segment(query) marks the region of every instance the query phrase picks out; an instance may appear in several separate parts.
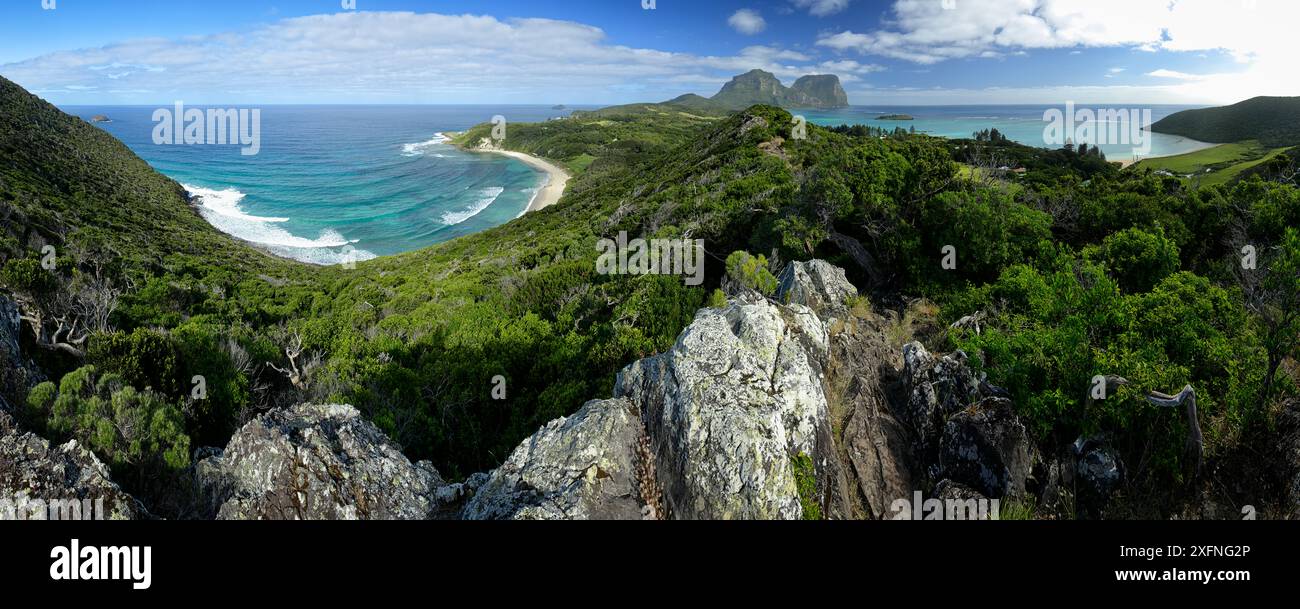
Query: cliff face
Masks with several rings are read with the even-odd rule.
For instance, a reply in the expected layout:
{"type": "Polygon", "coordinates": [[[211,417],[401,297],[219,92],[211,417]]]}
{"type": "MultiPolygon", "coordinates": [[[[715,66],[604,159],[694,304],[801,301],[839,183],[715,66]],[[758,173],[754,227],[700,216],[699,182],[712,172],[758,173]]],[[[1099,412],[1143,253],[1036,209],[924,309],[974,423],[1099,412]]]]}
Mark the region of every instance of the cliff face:
{"type": "Polygon", "coordinates": [[[753,70],[745,74],[737,76],[724,86],[719,93],[712,97],[712,101],[732,109],[741,109],[757,104],[763,104],[793,108],[837,109],[848,106],[848,98],[840,84],[838,77],[833,75],[803,76],[790,88],[785,87],[773,74],[760,70],[753,70]]]}
{"type": "Polygon", "coordinates": [[[798,107],[805,107],[799,104],[805,104],[809,107],[818,107],[839,108],[846,107],[850,104],[837,76],[831,75],[810,75],[799,78],[790,89],[790,93],[798,107]]]}

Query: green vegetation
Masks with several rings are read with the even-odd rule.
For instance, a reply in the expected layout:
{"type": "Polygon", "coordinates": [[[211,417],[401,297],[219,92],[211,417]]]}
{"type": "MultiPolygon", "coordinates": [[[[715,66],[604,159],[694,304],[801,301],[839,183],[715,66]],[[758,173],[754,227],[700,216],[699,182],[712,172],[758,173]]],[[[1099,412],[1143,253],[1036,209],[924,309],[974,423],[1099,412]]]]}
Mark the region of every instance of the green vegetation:
{"type": "Polygon", "coordinates": [[[1284,148],[1268,148],[1253,140],[1216,146],[1202,150],[1175,156],[1144,159],[1134,165],[1133,169],[1149,169],[1153,171],[1164,171],[1187,180],[1193,180],[1205,186],[1227,184],[1250,170],[1275,159],[1284,152],[1284,148]]]}
{"type": "MultiPolygon", "coordinates": [[[[793,116],[777,107],[757,106],[727,117],[708,117],[658,106],[584,114],[539,125],[509,125],[506,147],[554,159],[576,171],[562,203],[493,229],[419,251],[360,263],[355,270],[310,267],[265,255],[217,233],[192,210],[178,185],[153,171],[113,138],[0,80],[0,218],[0,282],[29,316],[27,345],[60,388],[45,384],[30,396],[32,425],[82,437],[118,467],[175,467],[183,446],[222,445],[233,428],[261,410],[300,401],[353,403],[416,459],[431,459],[449,479],[492,468],[540,425],[609,393],[617,371],[635,359],[666,351],[701,306],[717,306],[724,277],[770,294],[782,262],[817,257],[839,264],[875,302],[924,302],[925,315],[946,324],[981,310],[988,316],[979,335],[955,330],[935,350],[962,348],[1013,400],[1034,435],[1064,445],[1082,433],[1106,431],[1131,458],[1133,483],[1161,485],[1178,479],[1177,456],[1186,423],[1142,399],[1139,390],[1196,387],[1209,460],[1238,448],[1251,430],[1268,426],[1271,406],[1296,391],[1285,364],[1296,356],[1296,268],[1300,267],[1300,191],[1269,161],[1270,174],[1196,189],[1146,172],[1122,172],[1087,146],[1048,151],[1015,145],[989,133],[956,142],[896,131],[883,139],[873,132],[808,126],[807,139],[793,138],[793,116]],[[622,232],[646,238],[692,237],[706,242],[706,283],[690,288],[679,277],[596,274],[597,241],[622,232]],[[99,437],[84,410],[105,418],[118,398],[128,418],[161,422],[141,439],[99,437]],[[1087,387],[1095,374],[1120,374],[1136,383],[1104,401],[1089,401],[1087,387]],[[1259,273],[1233,272],[1247,243],[1259,251],[1259,273]],[[506,377],[510,400],[491,400],[492,378],[506,377]],[[53,272],[41,265],[44,244],[58,252],[53,272]],[[956,265],[943,266],[950,245],[956,265]]],[[[489,136],[490,125],[462,133],[462,146],[489,136]]]]}
{"type": "Polygon", "coordinates": [[[1254,140],[1269,148],[1300,145],[1300,97],[1256,97],[1230,106],[1180,111],[1154,123],[1150,129],[1155,132],[1179,135],[1203,142],[1216,143],[1232,143],[1254,140]]]}
{"type": "Polygon", "coordinates": [[[32,389],[27,402],[33,418],[45,422],[44,431],[58,442],[74,437],[92,450],[112,467],[116,476],[141,484],[177,473],[190,464],[190,438],[184,433],[182,411],[163,396],[148,390],[138,392],[121,377],[113,374],[98,374],[94,366],[86,366],[64,376],[57,387],[47,381],[32,389]]]}
{"type": "Polygon", "coordinates": [[[777,278],[769,271],[767,259],[761,255],[755,257],[743,251],[736,251],[727,257],[726,266],[728,277],[745,287],[758,292],[766,296],[772,296],[776,292],[778,285],[777,278]]]}
{"type": "MultiPolygon", "coordinates": [[[[551,159],[576,175],[591,171],[598,173],[617,168],[644,158],[660,155],[672,146],[697,133],[700,128],[719,119],[715,116],[704,116],[668,110],[657,105],[643,104],[638,106],[591,112],[575,112],[573,117],[532,124],[510,124],[502,145],[507,149],[551,159]]],[[[467,149],[477,147],[484,139],[490,139],[492,125],[484,124],[454,136],[452,142],[467,149]]]]}
{"type": "Polygon", "coordinates": [[[815,465],[812,460],[807,454],[801,453],[791,458],[791,469],[794,476],[797,491],[803,511],[803,520],[822,520],[823,516],[817,494],[815,465]]]}
{"type": "Polygon", "coordinates": [[[1014,499],[1008,498],[1002,500],[999,504],[999,510],[998,519],[1008,521],[1023,521],[1034,520],[1036,509],[1032,499],[1014,499]]]}

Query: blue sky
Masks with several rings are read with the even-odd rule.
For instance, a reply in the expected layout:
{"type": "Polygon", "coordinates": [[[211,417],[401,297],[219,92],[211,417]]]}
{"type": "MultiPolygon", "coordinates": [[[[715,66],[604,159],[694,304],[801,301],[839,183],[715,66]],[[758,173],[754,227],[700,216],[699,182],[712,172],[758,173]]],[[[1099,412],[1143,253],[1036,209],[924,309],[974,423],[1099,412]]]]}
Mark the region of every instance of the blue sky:
{"type": "Polygon", "coordinates": [[[663,100],[687,91],[710,95],[732,75],[753,68],[768,69],[788,83],[803,73],[837,73],[855,104],[974,103],[1227,103],[1258,94],[1300,94],[1300,81],[1290,63],[1300,50],[1287,25],[1300,22],[1300,1],[1268,0],[658,0],[650,11],[638,0],[510,1],[356,0],[357,10],[344,10],[342,1],[54,0],[54,10],[43,9],[42,0],[7,0],[0,8],[0,73],[56,103],[346,103],[613,103],[663,100]]]}

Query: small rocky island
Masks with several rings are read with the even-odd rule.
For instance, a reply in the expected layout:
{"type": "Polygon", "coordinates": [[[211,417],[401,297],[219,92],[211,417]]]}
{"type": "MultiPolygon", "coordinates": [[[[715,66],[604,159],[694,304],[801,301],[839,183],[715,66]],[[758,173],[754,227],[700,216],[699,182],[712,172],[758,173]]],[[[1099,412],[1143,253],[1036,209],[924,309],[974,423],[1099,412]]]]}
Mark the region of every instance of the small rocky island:
{"type": "Polygon", "coordinates": [[[96,123],[109,123],[114,122],[110,118],[104,115],[94,115],[91,120],[96,123]]]}
{"type": "Polygon", "coordinates": [[[914,120],[913,116],[906,114],[888,114],[877,117],[877,120],[909,121],[914,120]]]}

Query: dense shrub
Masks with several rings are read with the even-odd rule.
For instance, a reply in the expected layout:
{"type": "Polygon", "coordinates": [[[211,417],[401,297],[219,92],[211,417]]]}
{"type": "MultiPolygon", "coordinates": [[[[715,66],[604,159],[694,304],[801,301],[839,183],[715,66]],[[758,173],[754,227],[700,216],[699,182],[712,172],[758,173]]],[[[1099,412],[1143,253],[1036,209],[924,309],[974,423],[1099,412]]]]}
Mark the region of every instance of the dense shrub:
{"type": "Polygon", "coordinates": [[[1125,293],[1139,293],[1149,291],[1162,280],[1177,271],[1180,267],[1178,247],[1173,241],[1165,237],[1162,231],[1148,232],[1138,228],[1129,228],[1107,236],[1101,246],[1089,248],[1084,252],[1086,258],[1103,262],[1125,293]]]}
{"type": "Polygon", "coordinates": [[[179,409],[165,398],[151,391],[140,391],[130,386],[121,376],[110,374],[99,375],[93,366],[86,366],[64,376],[56,389],[54,383],[46,382],[34,387],[28,397],[28,407],[35,418],[45,422],[45,428],[55,439],[74,438],[85,444],[126,479],[135,480],[168,471],[179,471],[189,466],[190,438],[184,433],[183,418],[179,409]]]}

